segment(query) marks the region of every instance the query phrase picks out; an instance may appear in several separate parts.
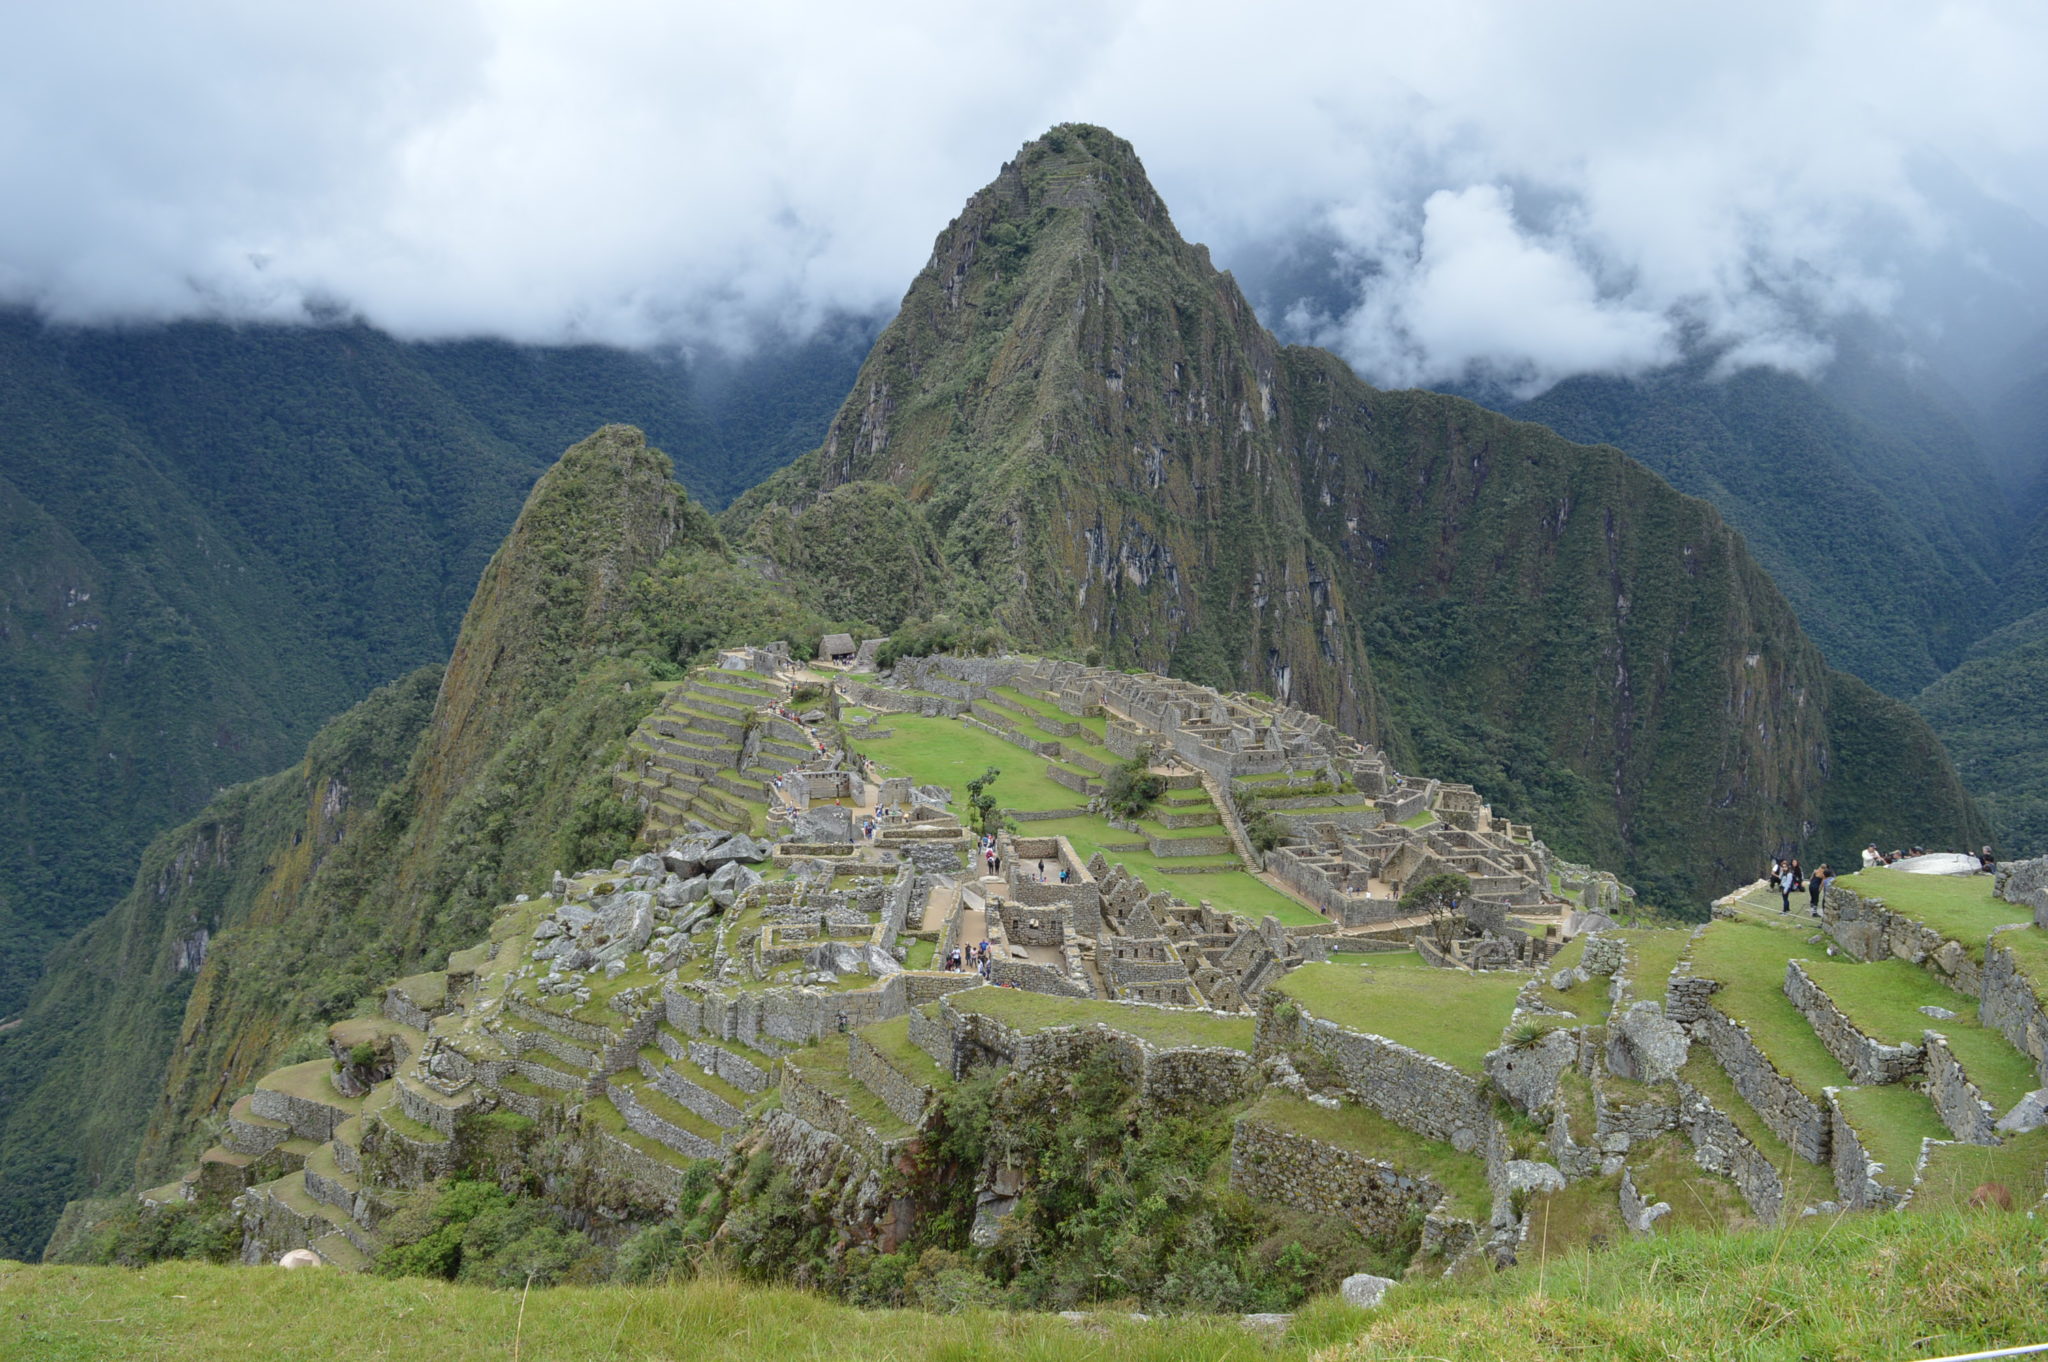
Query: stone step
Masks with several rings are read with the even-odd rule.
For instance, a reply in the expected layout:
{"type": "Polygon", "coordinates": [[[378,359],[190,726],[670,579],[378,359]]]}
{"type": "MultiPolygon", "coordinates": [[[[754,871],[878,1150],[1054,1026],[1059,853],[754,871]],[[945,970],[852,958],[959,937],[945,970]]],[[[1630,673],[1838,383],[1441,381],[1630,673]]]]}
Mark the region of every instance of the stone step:
{"type": "Polygon", "coordinates": [[[307,1159],[302,1172],[307,1193],[315,1199],[335,1207],[353,1218],[362,1187],[359,1177],[341,1168],[332,1143],[319,1146],[307,1159]]]}
{"type": "Polygon", "coordinates": [[[215,1145],[201,1153],[192,1187],[193,1199],[221,1202],[230,1201],[253,1183],[252,1168],[258,1161],[256,1157],[215,1145]]]}
{"type": "Polygon", "coordinates": [[[407,1075],[399,1075],[396,1079],[399,1109],[409,1118],[450,1138],[455,1135],[457,1119],[475,1105],[474,1088],[469,1089],[459,1096],[451,1096],[435,1091],[407,1075]]]}
{"type": "Polygon", "coordinates": [[[331,1142],[337,1164],[344,1172],[361,1176],[361,1143],[364,1118],[359,1115],[344,1122],[337,1128],[331,1142]]]}

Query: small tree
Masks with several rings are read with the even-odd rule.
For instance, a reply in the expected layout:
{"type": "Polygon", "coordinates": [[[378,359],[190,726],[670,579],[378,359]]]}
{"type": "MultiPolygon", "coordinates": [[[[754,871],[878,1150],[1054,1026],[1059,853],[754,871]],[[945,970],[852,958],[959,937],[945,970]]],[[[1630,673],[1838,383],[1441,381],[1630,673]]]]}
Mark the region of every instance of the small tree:
{"type": "Polygon", "coordinates": [[[1439,948],[1446,950],[1462,933],[1460,904],[1470,889],[1470,879],[1457,873],[1439,873],[1427,877],[1410,887],[1399,900],[1399,908],[1404,916],[1427,915],[1432,937],[1439,948]]]}
{"type": "Polygon", "coordinates": [[[1135,819],[1142,817],[1165,792],[1165,779],[1150,771],[1150,749],[1141,747],[1130,760],[1111,769],[1104,781],[1104,802],[1111,811],[1124,818],[1135,819]]]}
{"type": "Polygon", "coordinates": [[[996,798],[989,789],[1000,776],[999,768],[989,767],[980,776],[969,781],[966,788],[973,826],[983,836],[993,835],[1000,825],[996,798]]]}

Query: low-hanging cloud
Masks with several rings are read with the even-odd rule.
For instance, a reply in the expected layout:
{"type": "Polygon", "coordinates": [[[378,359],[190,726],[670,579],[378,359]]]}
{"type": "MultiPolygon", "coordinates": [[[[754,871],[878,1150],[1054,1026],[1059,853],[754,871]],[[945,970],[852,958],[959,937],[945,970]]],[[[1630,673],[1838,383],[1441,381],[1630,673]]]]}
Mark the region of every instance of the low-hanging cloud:
{"type": "Polygon", "coordinates": [[[1209,241],[1221,263],[1292,237],[1326,243],[1338,289],[1295,307],[1296,326],[1336,346],[1375,381],[1424,384],[1486,375],[1528,392],[1573,372],[1637,372],[1705,339],[1730,363],[1824,363],[1829,317],[1901,308],[1932,257],[1992,276],[2001,268],[1913,171],[1930,163],[1973,192],[2047,219],[2048,11],[1986,2],[1645,5],[1629,0],[1233,5],[1116,0],[1000,7],[473,3],[301,6],[210,0],[170,7],[103,0],[15,13],[0,53],[0,163],[11,205],[0,217],[0,298],[70,322],[208,315],[291,320],[341,307],[403,334],[733,345],[892,305],[946,220],[1022,141],[1068,118],[1104,123],[1134,142],[1185,232],[1209,241]]]}

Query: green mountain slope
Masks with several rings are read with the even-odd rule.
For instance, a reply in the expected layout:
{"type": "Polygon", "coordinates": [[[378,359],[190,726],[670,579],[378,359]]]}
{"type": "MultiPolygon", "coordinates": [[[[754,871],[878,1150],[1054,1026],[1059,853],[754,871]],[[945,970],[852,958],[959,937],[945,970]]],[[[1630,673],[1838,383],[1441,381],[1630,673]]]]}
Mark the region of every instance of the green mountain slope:
{"type": "Polygon", "coordinates": [[[861,484],[888,484],[922,514],[952,576],[951,608],[999,623],[1022,643],[1284,696],[1390,747],[1399,759],[1475,783],[1504,811],[1551,828],[1568,855],[1616,867],[1658,901],[1694,904],[1744,878],[1777,846],[1837,859],[1869,836],[1955,844],[1983,827],[1938,747],[1911,713],[1829,670],[1787,603],[1721,516],[1610,448],[1589,449],[1451,396],[1373,391],[1328,353],[1278,345],[1202,249],[1181,240],[1128,145],[1101,130],[1069,125],[1032,144],[946,228],[819,448],[734,503],[726,523],[790,574],[841,593],[863,569],[854,555],[819,567],[791,551],[785,523],[861,484]],[[1852,713],[1858,731],[1883,730],[1900,741],[1878,750],[1841,727],[1852,713]]]}
{"type": "Polygon", "coordinates": [[[2048,849],[2048,609],[2034,613],[1977,642],[1961,665],[1929,686],[1913,704],[1940,737],[1989,820],[2004,856],[2032,856],[2048,849]]]}
{"type": "Polygon", "coordinates": [[[318,724],[391,678],[446,657],[471,589],[535,477],[562,448],[608,420],[636,420],[678,454],[682,478],[715,506],[809,444],[844,391],[865,333],[841,326],[807,345],[734,361],[697,362],[588,347],[541,349],[486,342],[403,344],[364,326],[238,328],[200,323],[118,330],[64,330],[0,312],[0,712],[0,926],[11,948],[0,960],[0,1019],[16,1012],[48,949],[119,898],[144,843],[227,785],[292,763],[318,724]]]}
{"type": "Polygon", "coordinates": [[[153,842],[130,891],[114,911],[59,951],[19,1023],[0,1035],[0,1255],[32,1255],[67,1199],[151,1176],[190,1157],[207,1114],[281,1056],[315,1022],[343,1015],[374,986],[469,942],[514,892],[540,890],[560,864],[625,848],[608,774],[625,738],[684,663],[711,646],[760,633],[814,639],[824,623],[736,564],[705,512],[673,481],[673,465],[632,429],[612,426],[574,447],[536,484],[509,537],[484,570],[445,673],[421,673],[384,690],[324,729],[299,767],[222,793],[195,820],[153,842]]]}
{"type": "Polygon", "coordinates": [[[1680,489],[1714,503],[1792,603],[1803,627],[1833,665],[1894,696],[1909,697],[1959,661],[1969,642],[1996,623],[1999,575],[2011,544],[2003,494],[1965,429],[1876,359],[1846,341],[1825,386],[1774,370],[1752,369],[1715,381],[1705,359],[1640,379],[1574,378],[1509,411],[1579,441],[1614,444],[1680,489]]]}

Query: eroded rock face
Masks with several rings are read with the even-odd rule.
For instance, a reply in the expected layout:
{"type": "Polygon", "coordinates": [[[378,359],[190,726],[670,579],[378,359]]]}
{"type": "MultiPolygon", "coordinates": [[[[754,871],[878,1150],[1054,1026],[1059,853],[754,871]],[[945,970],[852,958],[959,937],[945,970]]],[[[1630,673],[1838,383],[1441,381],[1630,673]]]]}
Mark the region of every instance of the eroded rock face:
{"type": "Polygon", "coordinates": [[[2007,1113],[1995,1123],[1994,1129],[2003,1134],[2026,1133],[2048,1124],[2048,1087],[2028,1093],[2007,1113]]]}
{"type": "Polygon", "coordinates": [[[1566,1181],[1562,1173],[1551,1163],[1529,1160],[1510,1160],[1505,1165],[1505,1178],[1510,1192],[1546,1193],[1565,1190],[1566,1181]]]}

